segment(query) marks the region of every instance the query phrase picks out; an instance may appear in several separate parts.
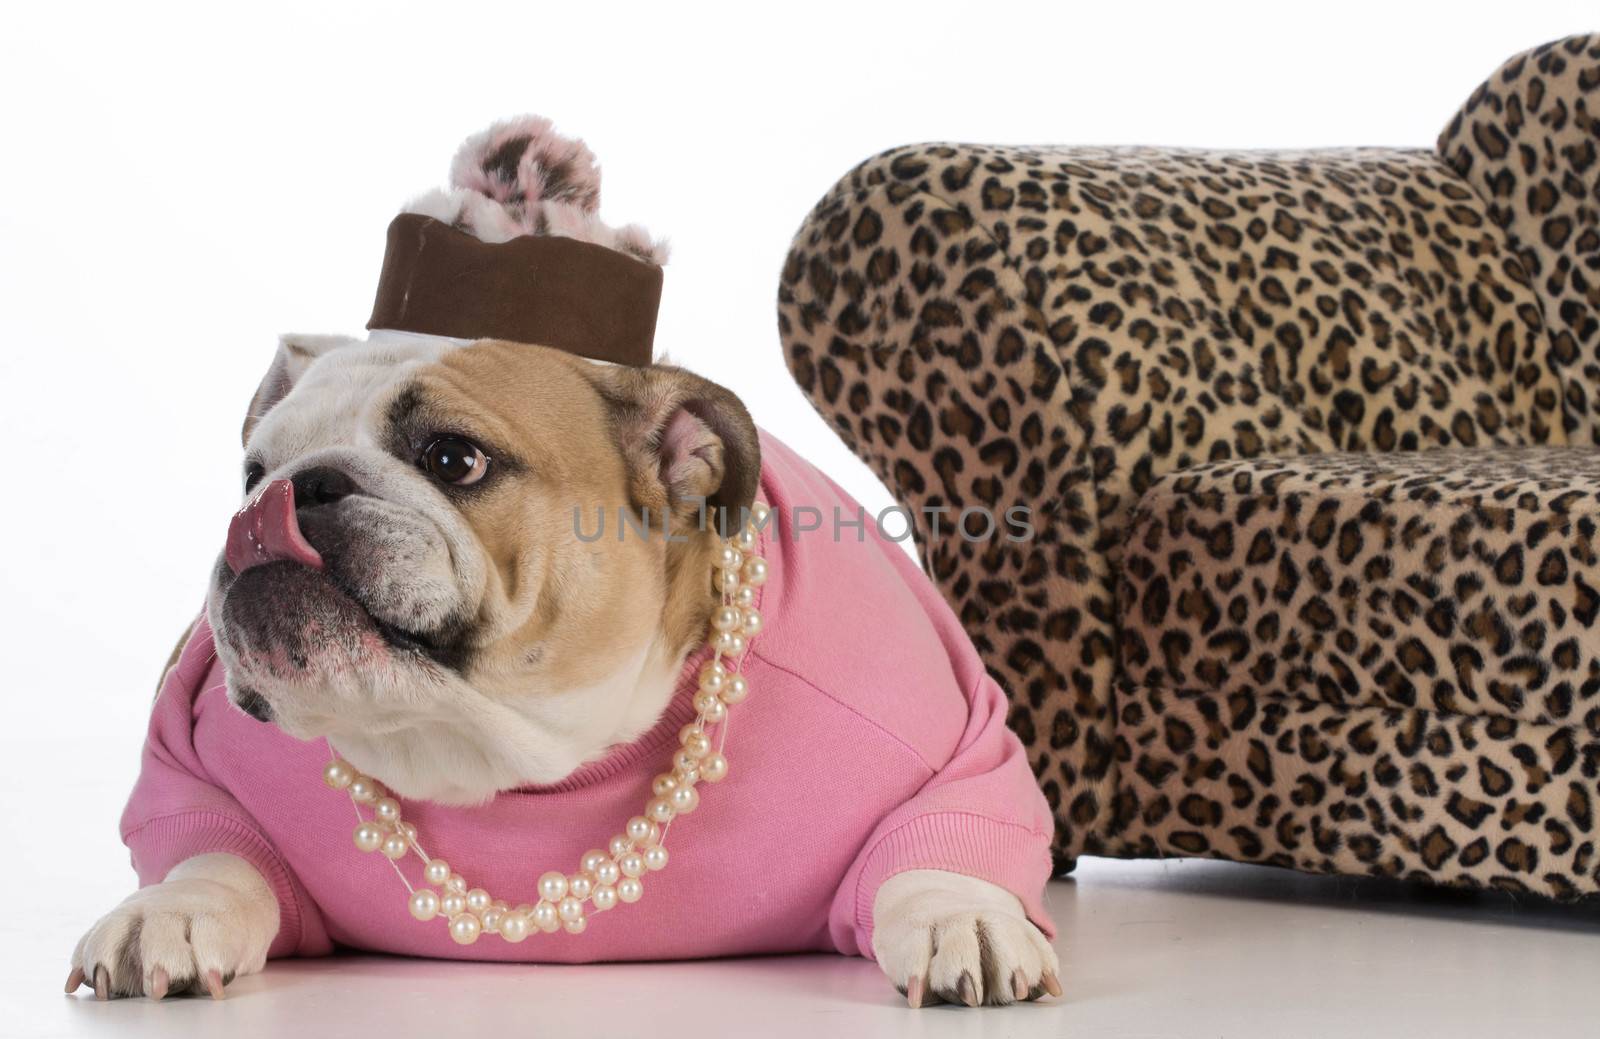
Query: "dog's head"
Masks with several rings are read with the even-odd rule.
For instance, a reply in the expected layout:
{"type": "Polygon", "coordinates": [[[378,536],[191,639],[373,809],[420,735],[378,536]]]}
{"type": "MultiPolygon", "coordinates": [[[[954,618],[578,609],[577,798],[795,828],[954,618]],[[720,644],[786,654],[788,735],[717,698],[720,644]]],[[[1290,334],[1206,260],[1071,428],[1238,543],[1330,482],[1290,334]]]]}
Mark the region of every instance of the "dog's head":
{"type": "Polygon", "coordinates": [[[345,757],[405,795],[465,804],[518,784],[555,782],[611,745],[642,734],[659,718],[685,655],[698,643],[715,600],[709,577],[719,508],[736,517],[754,501],[760,449],[750,417],[733,393],[681,369],[602,366],[552,349],[490,341],[461,346],[433,338],[377,334],[370,340],[287,337],[251,405],[245,425],[245,504],[213,573],[207,609],[235,705],[301,739],[328,737],[345,757]]]}

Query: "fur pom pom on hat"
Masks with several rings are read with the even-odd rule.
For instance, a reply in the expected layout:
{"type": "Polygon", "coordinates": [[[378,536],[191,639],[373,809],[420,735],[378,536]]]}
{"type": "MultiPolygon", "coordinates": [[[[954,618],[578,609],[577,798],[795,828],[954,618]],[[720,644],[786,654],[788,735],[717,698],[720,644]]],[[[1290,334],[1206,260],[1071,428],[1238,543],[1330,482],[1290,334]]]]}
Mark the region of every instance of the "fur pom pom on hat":
{"type": "Polygon", "coordinates": [[[429,192],[406,205],[389,225],[383,265],[367,327],[471,340],[492,338],[552,347],[595,360],[631,365],[649,365],[668,249],[639,226],[613,228],[599,219],[600,173],[592,153],[581,141],[556,134],[549,119],[531,115],[496,124],[464,141],[451,164],[450,187],[429,192]]]}
{"type": "Polygon", "coordinates": [[[659,267],[666,263],[669,251],[665,241],[652,238],[642,226],[611,227],[599,218],[600,171],[593,154],[581,140],[557,135],[550,119],[531,114],[504,121],[466,139],[451,162],[450,188],[430,191],[408,203],[402,211],[438,219],[487,243],[501,243],[523,236],[558,236],[593,243],[659,267]]]}

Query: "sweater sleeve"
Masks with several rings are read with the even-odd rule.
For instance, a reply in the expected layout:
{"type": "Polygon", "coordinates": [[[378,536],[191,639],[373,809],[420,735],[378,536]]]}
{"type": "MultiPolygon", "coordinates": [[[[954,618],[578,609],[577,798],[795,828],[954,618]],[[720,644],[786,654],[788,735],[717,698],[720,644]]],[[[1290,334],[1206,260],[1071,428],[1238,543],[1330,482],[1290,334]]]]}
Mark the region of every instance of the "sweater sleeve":
{"type": "Polygon", "coordinates": [[[122,816],[120,830],[142,887],[161,882],[175,865],[199,854],[223,852],[242,858],[257,869],[273,891],[280,909],[279,929],[269,951],[269,956],[312,955],[329,952],[329,943],[318,914],[293,874],[244,808],[210,777],[194,744],[194,704],[199,695],[222,678],[220,666],[216,668],[212,632],[204,617],[196,621],[175,665],[168,672],[157,695],[141,757],[140,773],[122,816]]]}
{"type": "Polygon", "coordinates": [[[831,906],[830,929],[833,942],[841,952],[871,957],[872,911],[878,888],[899,872],[920,869],[946,870],[988,881],[1016,895],[1030,918],[1049,938],[1056,932],[1042,900],[1051,871],[1050,846],[1053,818],[1030,770],[1022,743],[1006,725],[1006,699],[993,678],[983,672],[971,690],[967,724],[951,756],[914,796],[881,820],[855,860],[831,906]]]}

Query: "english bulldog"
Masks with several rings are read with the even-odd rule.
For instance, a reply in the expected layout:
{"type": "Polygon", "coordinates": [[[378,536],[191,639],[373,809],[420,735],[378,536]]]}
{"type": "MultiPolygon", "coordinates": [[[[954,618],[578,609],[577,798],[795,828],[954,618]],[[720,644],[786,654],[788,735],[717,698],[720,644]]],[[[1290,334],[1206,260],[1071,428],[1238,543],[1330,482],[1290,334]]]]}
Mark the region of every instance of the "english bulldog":
{"type": "Polygon", "coordinates": [[[735,394],[680,367],[606,365],[537,345],[378,332],[366,338],[285,337],[243,422],[242,508],[213,567],[205,610],[182,643],[155,702],[140,778],[122,823],[143,886],[87,929],[72,955],[67,992],[89,983],[98,999],[194,992],[221,998],[230,979],[261,970],[270,957],[323,954],[336,947],[415,955],[545,962],[653,959],[825,950],[872,957],[910,1004],[1000,1005],[1061,993],[1043,898],[1052,819],[1005,718],[1005,700],[943,601],[907,557],[826,478],[756,426],[735,394]],[[424,886],[421,860],[407,860],[404,885],[384,857],[352,847],[350,801],[321,782],[330,752],[396,797],[430,852],[468,880],[532,905],[545,867],[572,871],[645,801],[688,718],[719,593],[710,578],[726,534],[714,517],[770,515],[758,539],[771,576],[758,591],[762,623],[740,667],[750,691],[724,738],[729,773],[660,839],[672,863],[644,876],[645,898],[590,915],[585,928],[463,944],[407,911],[407,886],[424,886]],[[658,518],[652,529],[596,527],[621,514],[658,518]],[[791,519],[844,511],[843,532],[791,519]]]}

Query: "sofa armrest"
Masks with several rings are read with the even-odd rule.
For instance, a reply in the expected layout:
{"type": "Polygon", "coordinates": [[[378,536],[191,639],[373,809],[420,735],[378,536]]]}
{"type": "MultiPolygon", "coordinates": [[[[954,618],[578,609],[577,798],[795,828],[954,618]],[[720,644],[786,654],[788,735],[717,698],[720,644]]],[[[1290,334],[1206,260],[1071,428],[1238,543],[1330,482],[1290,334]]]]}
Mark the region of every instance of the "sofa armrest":
{"type": "Polygon", "coordinates": [[[1600,443],[1600,232],[1600,32],[1557,40],[1513,57],[1475,90],[1436,142],[1439,154],[1486,201],[1491,219],[1503,229],[1538,298],[1550,339],[1545,363],[1562,378],[1563,427],[1570,442],[1600,443]]]}
{"type": "MultiPolygon", "coordinates": [[[[1060,349],[1069,327],[1049,328],[1038,291],[1009,250],[1011,222],[989,220],[980,198],[1024,175],[1022,167],[998,150],[952,146],[898,148],[865,162],[841,180],[818,204],[797,233],[779,288],[779,329],[792,373],[818,410],[850,448],[871,466],[909,513],[923,563],[974,638],[1012,702],[1010,722],[1021,734],[1058,818],[1058,847],[1079,848],[1103,809],[1111,769],[1109,701],[1112,592],[1099,541],[1089,436],[1064,373],[1060,349]],[[998,520],[994,536],[965,537],[956,526],[969,509],[985,510],[998,520]],[[1034,533],[1022,541],[1008,539],[1006,516],[1021,506],[1034,533]]],[[[966,530],[980,535],[988,525],[974,514],[966,530]]]]}

